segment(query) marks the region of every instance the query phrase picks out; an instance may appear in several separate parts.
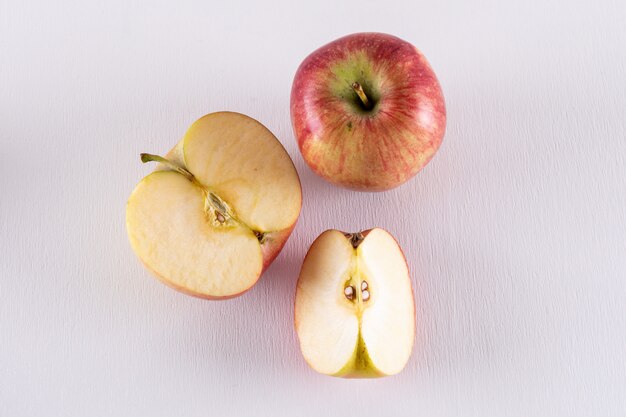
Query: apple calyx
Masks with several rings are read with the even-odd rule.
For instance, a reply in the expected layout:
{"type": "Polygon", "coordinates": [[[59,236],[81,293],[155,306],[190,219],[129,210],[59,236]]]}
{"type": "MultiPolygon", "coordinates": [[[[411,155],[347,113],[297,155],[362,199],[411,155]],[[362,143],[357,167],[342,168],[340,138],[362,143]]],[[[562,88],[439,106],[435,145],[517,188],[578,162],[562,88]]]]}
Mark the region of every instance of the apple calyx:
{"type": "Polygon", "coordinates": [[[351,86],[361,101],[362,104],[365,110],[371,110],[372,108],[372,104],[368,98],[360,83],[356,82],[354,82],[351,86]]]}
{"type": "Polygon", "coordinates": [[[353,248],[356,249],[363,241],[365,237],[362,232],[359,232],[355,233],[346,233],[345,235],[346,237],[350,242],[353,248]]]}
{"type": "Polygon", "coordinates": [[[158,162],[164,165],[171,170],[181,174],[187,179],[202,190],[205,195],[205,200],[204,209],[208,217],[214,226],[227,226],[231,222],[237,223],[251,230],[261,244],[265,242],[266,238],[266,233],[254,229],[241,220],[236,217],[233,211],[225,201],[214,192],[208,189],[208,187],[199,182],[191,172],[175,163],[161,156],[145,153],[140,153],[142,163],[153,162],[158,162]]]}

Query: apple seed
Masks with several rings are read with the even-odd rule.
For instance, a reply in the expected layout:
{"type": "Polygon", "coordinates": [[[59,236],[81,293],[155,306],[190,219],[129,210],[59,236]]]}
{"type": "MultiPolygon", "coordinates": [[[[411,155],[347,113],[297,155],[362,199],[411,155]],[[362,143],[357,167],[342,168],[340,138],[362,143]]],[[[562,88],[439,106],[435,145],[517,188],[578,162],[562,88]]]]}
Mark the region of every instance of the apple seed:
{"type": "Polygon", "coordinates": [[[364,280],[361,284],[361,290],[363,291],[367,290],[368,286],[368,283],[365,281],[364,280]]]}
{"type": "Polygon", "coordinates": [[[351,286],[347,286],[349,287],[345,287],[344,292],[345,295],[348,300],[352,300],[354,297],[354,288],[351,286]]]}
{"type": "Polygon", "coordinates": [[[363,301],[365,301],[369,300],[370,296],[370,295],[368,290],[363,290],[362,293],[362,297],[363,301]]]}

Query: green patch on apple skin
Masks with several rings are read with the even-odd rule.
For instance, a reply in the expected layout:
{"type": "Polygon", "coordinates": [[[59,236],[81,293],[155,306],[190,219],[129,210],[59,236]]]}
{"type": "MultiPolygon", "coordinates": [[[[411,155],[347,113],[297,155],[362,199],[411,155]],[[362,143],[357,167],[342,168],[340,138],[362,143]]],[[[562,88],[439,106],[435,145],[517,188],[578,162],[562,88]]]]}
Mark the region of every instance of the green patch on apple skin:
{"type": "Polygon", "coordinates": [[[353,378],[378,378],[386,375],[377,370],[371,359],[361,333],[360,324],[360,318],[359,320],[359,330],[357,338],[357,343],[354,351],[350,359],[343,368],[333,375],[334,377],[353,378]]]}
{"type": "Polygon", "coordinates": [[[380,99],[380,92],[378,88],[380,84],[380,80],[372,65],[371,61],[365,52],[359,51],[330,67],[330,71],[332,79],[330,83],[330,93],[334,96],[341,99],[346,102],[351,109],[356,113],[364,115],[374,113],[377,109],[377,105],[380,99]],[[365,108],[362,101],[352,86],[355,83],[360,84],[371,103],[370,108],[365,108]]]}

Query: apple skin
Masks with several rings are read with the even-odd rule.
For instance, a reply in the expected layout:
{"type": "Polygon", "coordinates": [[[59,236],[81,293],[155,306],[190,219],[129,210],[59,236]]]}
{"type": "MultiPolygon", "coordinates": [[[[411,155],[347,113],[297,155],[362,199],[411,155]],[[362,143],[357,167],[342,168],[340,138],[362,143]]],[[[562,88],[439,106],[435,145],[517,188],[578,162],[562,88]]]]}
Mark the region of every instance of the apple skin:
{"type": "Polygon", "coordinates": [[[391,35],[379,33],[357,33],[340,38],[314,51],[302,63],[295,74],[291,94],[291,117],[295,136],[304,159],[312,170],[330,182],[351,189],[363,191],[382,191],[399,186],[412,177],[429,162],[440,146],[445,132],[446,116],[444,97],[438,80],[423,54],[411,44],[391,35]],[[374,106],[370,109],[366,109],[352,86],[354,82],[359,83],[374,106]]]}
{"type": "Polygon", "coordinates": [[[297,220],[290,228],[268,234],[265,243],[261,245],[263,260],[263,269],[262,274],[269,267],[282,250],[297,223],[297,220]]]}

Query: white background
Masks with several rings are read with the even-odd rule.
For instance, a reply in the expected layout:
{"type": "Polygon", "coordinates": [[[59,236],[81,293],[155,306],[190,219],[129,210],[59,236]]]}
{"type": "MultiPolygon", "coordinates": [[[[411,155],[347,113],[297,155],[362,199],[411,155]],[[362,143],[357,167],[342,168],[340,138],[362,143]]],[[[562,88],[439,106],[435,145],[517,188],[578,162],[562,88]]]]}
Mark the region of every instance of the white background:
{"type": "Polygon", "coordinates": [[[397,416],[626,416],[626,7],[622,1],[573,1],[459,2],[323,1],[244,4],[231,1],[0,1],[0,416],[397,416]],[[294,160],[303,182],[304,204],[299,224],[281,255],[252,291],[230,302],[209,302],[184,296],[160,284],[142,268],[128,245],[125,229],[125,201],[137,182],[153,168],[139,163],[139,152],[166,153],[194,120],[206,113],[224,109],[243,112],[263,122],[278,136],[294,160]],[[412,42],[427,55],[441,82],[447,102],[448,130],[438,155],[414,180],[391,192],[374,194],[345,191],[323,182],[306,167],[295,145],[288,112],[291,80],[299,63],[314,49],[340,36],[357,31],[386,31],[412,42]],[[399,238],[409,260],[417,303],[418,329],[414,353],[403,374],[382,380],[341,380],[315,374],[302,360],[293,328],[293,295],[301,261],[311,241],[327,227],[353,231],[382,225],[399,238]]]}

